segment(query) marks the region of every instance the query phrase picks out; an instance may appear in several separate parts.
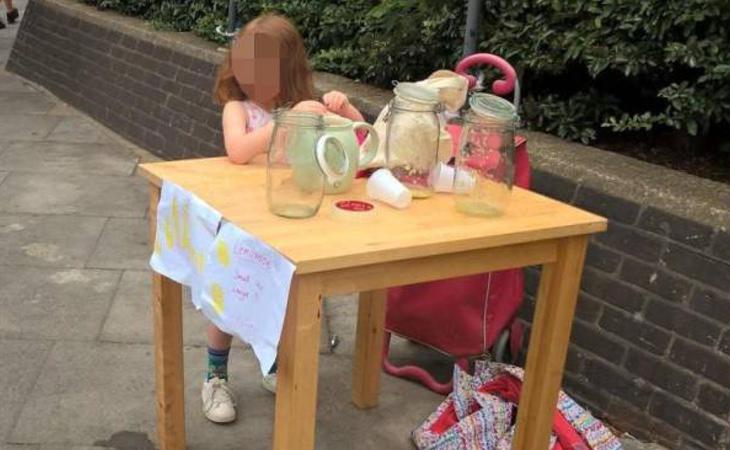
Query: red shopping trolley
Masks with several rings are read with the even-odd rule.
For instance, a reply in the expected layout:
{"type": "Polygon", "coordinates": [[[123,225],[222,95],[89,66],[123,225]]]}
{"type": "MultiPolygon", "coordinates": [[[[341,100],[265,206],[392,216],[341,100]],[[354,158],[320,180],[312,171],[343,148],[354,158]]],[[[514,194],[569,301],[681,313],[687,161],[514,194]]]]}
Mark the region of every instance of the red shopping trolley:
{"type": "MultiPolygon", "coordinates": [[[[383,362],[385,373],[418,381],[437,393],[448,394],[452,389],[452,382],[440,383],[426,369],[413,365],[397,366],[389,360],[391,333],[432,348],[454,358],[462,364],[469,358],[489,353],[498,361],[505,361],[516,358],[522,341],[522,328],[515,319],[523,298],[524,279],[522,269],[512,269],[392,288],[388,290],[383,362]]],[[[513,92],[515,105],[519,107],[519,86],[515,70],[503,59],[495,55],[482,53],[469,56],[458,64],[455,71],[466,77],[472,90],[479,90],[482,76],[475,77],[466,72],[472,67],[485,65],[495,67],[501,72],[502,78],[492,83],[492,92],[502,96],[513,92]]],[[[515,139],[515,171],[514,184],[522,188],[530,188],[530,167],[525,138],[518,135],[515,139]]],[[[452,154],[456,155],[459,144],[461,125],[451,123],[447,128],[452,137],[452,154]]]]}

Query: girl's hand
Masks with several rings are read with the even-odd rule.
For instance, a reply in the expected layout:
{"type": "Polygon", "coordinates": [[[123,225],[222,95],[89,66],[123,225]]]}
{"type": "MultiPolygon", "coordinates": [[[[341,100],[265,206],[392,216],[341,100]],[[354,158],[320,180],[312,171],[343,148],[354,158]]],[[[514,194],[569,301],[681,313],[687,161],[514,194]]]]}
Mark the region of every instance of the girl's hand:
{"type": "Polygon", "coordinates": [[[330,111],[335,113],[339,113],[343,112],[345,108],[349,107],[349,101],[347,97],[344,93],[337,91],[330,91],[323,96],[323,100],[324,104],[330,111]]]}
{"type": "Polygon", "coordinates": [[[298,103],[291,109],[294,111],[301,112],[305,112],[323,115],[327,113],[327,108],[323,104],[316,101],[307,100],[298,103]]]}

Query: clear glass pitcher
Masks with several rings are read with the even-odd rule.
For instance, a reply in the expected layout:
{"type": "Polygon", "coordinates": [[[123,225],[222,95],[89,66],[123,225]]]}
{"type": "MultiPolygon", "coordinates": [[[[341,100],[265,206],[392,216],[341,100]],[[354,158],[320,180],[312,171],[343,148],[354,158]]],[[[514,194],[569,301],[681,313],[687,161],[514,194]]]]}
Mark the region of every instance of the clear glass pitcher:
{"type": "Polygon", "coordinates": [[[503,213],[510,201],[514,172],[514,137],[517,118],[514,105],[505,99],[489,94],[475,94],[470,99],[470,110],[465,116],[460,142],[460,150],[457,157],[454,184],[455,203],[457,210],[470,215],[485,216],[497,216],[503,213]]]}
{"type": "Polygon", "coordinates": [[[342,145],[335,137],[324,133],[324,121],[319,115],[288,110],[279,110],[274,115],[275,123],[268,151],[267,168],[267,199],[269,210],[276,215],[292,218],[304,218],[314,216],[321,206],[326,180],[333,183],[346,176],[349,166],[349,158],[342,145]]]}
{"type": "Polygon", "coordinates": [[[386,154],[387,166],[396,178],[410,190],[414,198],[430,197],[434,193],[431,174],[438,162],[440,127],[439,118],[440,104],[437,92],[411,83],[399,83],[393,91],[396,95],[391,104],[389,115],[386,119],[386,154]]]}

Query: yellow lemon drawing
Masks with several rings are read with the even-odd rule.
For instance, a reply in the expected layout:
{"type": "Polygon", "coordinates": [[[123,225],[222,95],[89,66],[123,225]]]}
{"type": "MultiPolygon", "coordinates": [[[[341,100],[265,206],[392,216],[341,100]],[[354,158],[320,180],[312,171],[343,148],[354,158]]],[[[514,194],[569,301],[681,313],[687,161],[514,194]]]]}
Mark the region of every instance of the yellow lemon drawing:
{"type": "Polygon", "coordinates": [[[192,249],[192,256],[193,262],[198,272],[201,273],[204,271],[205,265],[205,255],[202,253],[194,249],[192,249]]]}
{"type": "Polygon", "coordinates": [[[217,256],[219,262],[223,267],[227,267],[230,263],[230,259],[228,246],[226,242],[222,240],[219,240],[216,246],[216,250],[217,256]]]}
{"type": "Polygon", "coordinates": [[[187,226],[187,222],[183,222],[182,239],[181,245],[183,249],[190,251],[192,250],[192,245],[189,231],[189,227],[187,226]]]}
{"type": "Polygon", "coordinates": [[[216,313],[220,315],[224,309],[224,294],[223,290],[219,284],[215,283],[211,285],[211,292],[210,290],[211,295],[213,308],[215,309],[216,313]]]}
{"type": "Polygon", "coordinates": [[[166,243],[168,249],[172,249],[174,245],[174,240],[173,231],[169,221],[166,220],[163,224],[163,228],[165,236],[166,243]]]}
{"type": "Polygon", "coordinates": [[[172,205],[171,210],[173,230],[173,236],[175,241],[179,240],[181,235],[180,230],[180,222],[178,202],[176,197],[173,197],[172,205]]]}
{"type": "Polygon", "coordinates": [[[182,248],[190,252],[192,249],[190,234],[189,213],[187,204],[184,204],[182,208],[182,229],[181,244],[182,248]]]}

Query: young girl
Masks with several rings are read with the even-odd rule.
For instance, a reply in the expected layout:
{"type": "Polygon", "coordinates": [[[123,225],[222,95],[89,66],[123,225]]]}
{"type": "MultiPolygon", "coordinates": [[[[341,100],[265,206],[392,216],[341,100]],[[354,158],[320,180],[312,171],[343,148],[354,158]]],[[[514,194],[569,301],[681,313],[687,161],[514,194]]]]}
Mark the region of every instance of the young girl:
{"type": "MultiPolygon", "coordinates": [[[[321,102],[315,101],[312,73],[301,37],[295,27],[284,17],[268,13],[248,23],[238,35],[235,42],[225,60],[219,68],[214,91],[216,101],[223,106],[222,121],[226,153],[233,163],[244,164],[267,150],[273,129],[271,110],[283,106],[293,106],[293,110],[323,114],[330,112],[355,120],[362,121],[363,117],[342,92],[332,91],[324,95],[321,102]]],[[[208,327],[208,370],[202,390],[203,410],[206,417],[213,422],[224,423],[234,421],[236,414],[234,397],[227,384],[227,364],[232,337],[211,324],[208,327]]],[[[276,383],[274,371],[263,379],[264,388],[275,393],[276,383]]]]}

